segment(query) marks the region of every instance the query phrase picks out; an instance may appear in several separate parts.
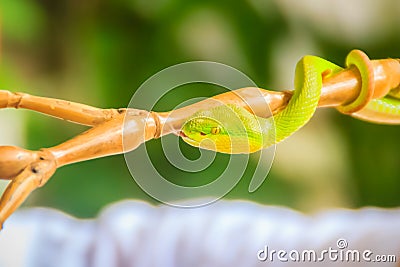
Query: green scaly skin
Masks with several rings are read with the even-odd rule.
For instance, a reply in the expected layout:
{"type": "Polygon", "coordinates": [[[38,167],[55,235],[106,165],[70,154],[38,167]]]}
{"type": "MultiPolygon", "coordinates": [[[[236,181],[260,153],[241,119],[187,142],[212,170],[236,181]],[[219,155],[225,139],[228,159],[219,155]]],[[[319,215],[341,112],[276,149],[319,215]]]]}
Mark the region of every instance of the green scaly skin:
{"type": "Polygon", "coordinates": [[[284,110],[272,117],[266,118],[257,117],[242,107],[228,104],[205,110],[198,111],[190,118],[187,121],[182,128],[182,136],[184,141],[194,146],[229,154],[244,153],[251,153],[280,142],[291,135],[308,122],[316,110],[321,92],[322,84],[322,74],[328,73],[332,75],[342,70],[342,68],[330,62],[318,57],[312,56],[305,56],[297,63],[295,74],[295,90],[293,95],[287,106],[284,110]],[[212,133],[212,129],[219,129],[217,134],[212,133]]]}
{"type": "MultiPolygon", "coordinates": [[[[186,121],[181,130],[181,135],[184,141],[194,146],[223,153],[233,154],[254,152],[280,142],[294,133],[307,123],[313,115],[318,105],[322,87],[322,80],[343,70],[344,69],[324,59],[314,56],[305,56],[297,63],[295,74],[294,93],[286,108],[274,116],[267,118],[258,117],[245,109],[236,105],[228,104],[196,112],[186,121]]],[[[367,93],[370,88],[371,74],[366,62],[370,60],[360,50],[354,50],[349,53],[345,65],[355,65],[361,74],[363,86],[359,98],[352,103],[338,108],[341,112],[350,112],[359,106],[363,106],[368,97],[367,93]]],[[[381,112],[400,114],[400,101],[389,97],[371,101],[366,107],[381,112]]]]}
{"type": "Polygon", "coordinates": [[[365,110],[373,112],[373,116],[361,116],[357,113],[351,115],[352,117],[360,119],[366,121],[379,124],[398,124],[397,122],[400,115],[400,95],[392,95],[391,94],[379,99],[375,99],[371,100],[365,108],[365,110]],[[391,119],[394,119],[395,123],[393,123],[391,119]]]}

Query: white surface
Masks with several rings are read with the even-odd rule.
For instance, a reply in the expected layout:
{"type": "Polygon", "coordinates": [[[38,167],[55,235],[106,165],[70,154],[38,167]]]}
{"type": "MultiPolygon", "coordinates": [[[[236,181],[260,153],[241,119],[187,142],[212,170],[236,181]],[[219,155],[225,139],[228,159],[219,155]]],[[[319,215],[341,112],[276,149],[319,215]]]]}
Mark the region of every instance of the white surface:
{"type": "MultiPolygon", "coordinates": [[[[101,266],[176,266],[318,266],[365,266],[366,262],[333,262],[328,259],[314,264],[307,262],[280,262],[276,257],[273,262],[257,260],[257,252],[266,246],[270,249],[291,251],[295,250],[314,249],[317,253],[330,247],[337,249],[337,239],[344,238],[348,243],[347,249],[370,250],[375,254],[393,254],[399,258],[400,244],[400,209],[387,210],[371,208],[356,210],[332,210],[312,216],[307,216],[285,208],[263,206],[247,202],[233,201],[221,201],[205,207],[192,209],[182,209],[166,206],[152,206],[142,202],[124,201],[107,208],[94,220],[77,220],[54,210],[42,209],[22,210],[13,215],[5,224],[4,229],[0,234],[0,266],[56,266],[60,267],[101,266]]],[[[386,263],[382,266],[395,266],[395,263],[386,263]]],[[[374,263],[368,266],[378,266],[374,263]]]]}

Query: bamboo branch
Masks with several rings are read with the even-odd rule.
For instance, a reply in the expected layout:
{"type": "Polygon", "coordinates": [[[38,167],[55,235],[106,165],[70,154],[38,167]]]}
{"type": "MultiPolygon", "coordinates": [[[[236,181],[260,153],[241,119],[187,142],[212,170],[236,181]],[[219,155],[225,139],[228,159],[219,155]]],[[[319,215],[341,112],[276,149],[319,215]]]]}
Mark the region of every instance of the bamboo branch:
{"type": "MultiPolygon", "coordinates": [[[[0,225],[21,204],[31,191],[45,184],[58,167],[68,164],[131,151],[146,141],[164,135],[178,132],[185,121],[195,112],[202,109],[208,109],[218,105],[230,103],[242,106],[260,117],[268,117],[285,108],[292,96],[292,91],[274,92],[258,88],[248,87],[225,93],[173,111],[159,113],[133,109],[101,109],[63,100],[40,97],[6,91],[0,91],[0,108],[10,107],[31,109],[45,114],[74,122],[93,126],[91,129],[59,145],[37,151],[29,151],[16,147],[0,146],[0,179],[10,179],[11,181],[0,201],[0,225]]],[[[322,91],[318,107],[335,107],[352,102],[359,95],[361,86],[361,76],[355,68],[349,68],[329,78],[324,79],[322,91]]],[[[373,98],[379,98],[387,95],[390,90],[400,86],[400,61],[393,59],[373,60],[375,88],[373,98]]],[[[369,114],[362,110],[350,115],[363,119],[367,119],[371,116],[383,123],[400,124],[400,116],[383,116],[379,114],[369,114]]]]}

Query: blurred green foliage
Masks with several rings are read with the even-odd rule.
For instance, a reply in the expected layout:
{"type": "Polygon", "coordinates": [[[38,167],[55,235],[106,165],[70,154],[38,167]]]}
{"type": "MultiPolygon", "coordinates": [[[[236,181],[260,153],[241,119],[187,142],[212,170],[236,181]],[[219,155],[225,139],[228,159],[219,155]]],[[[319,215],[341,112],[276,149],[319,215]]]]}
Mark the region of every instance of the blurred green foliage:
{"type": "MultiPolygon", "coordinates": [[[[333,12],[328,4],[317,12],[308,11],[311,5],[289,8],[281,1],[205,1],[163,0],[149,1],[139,0],[93,1],[3,0],[1,4],[2,38],[0,86],[4,89],[60,98],[101,107],[125,107],[136,89],[150,76],[168,66],[191,60],[210,60],[230,65],[244,72],[262,88],[283,88],[292,82],[292,76],[286,76],[279,71],[288,69],[292,74],[297,55],[315,53],[341,65],[346,55],[352,48],[360,48],[373,58],[399,57],[400,27],[394,27],[389,10],[396,1],[382,1],[383,8],[373,10],[377,27],[362,28],[362,15],[348,22],[361,24],[348,30],[346,25],[339,23],[340,18],[329,13],[333,12]],[[322,25],[314,22],[320,20],[322,25]]],[[[340,138],[332,146],[344,145],[340,157],[346,165],[338,165],[346,174],[335,197],[345,200],[331,202],[347,207],[370,205],[390,207],[400,205],[399,127],[374,125],[352,119],[332,111],[325,117],[340,138]]],[[[114,156],[75,164],[61,168],[43,189],[38,190],[29,198],[28,205],[42,205],[55,207],[81,217],[94,216],[105,204],[125,198],[135,198],[155,202],[135,184],[128,171],[123,156],[114,156]]],[[[285,205],[301,209],[312,209],[329,206],[329,196],[321,204],[318,197],[313,198],[308,183],[284,177],[285,173],[273,167],[266,182],[254,193],[248,193],[247,189],[255,162],[251,162],[242,181],[225,197],[246,199],[269,204],[285,205]],[[303,205],[305,198],[310,204],[303,205]]],[[[78,134],[87,128],[26,111],[16,111],[26,116],[26,147],[30,149],[53,146],[78,134]]],[[[216,165],[188,180],[187,173],[174,169],[164,158],[159,140],[152,140],[147,145],[160,172],[168,173],[170,180],[180,184],[197,185],[207,182],[220,171],[220,165],[227,160],[227,155],[218,155],[216,165]]],[[[179,91],[157,105],[156,111],[167,110],[195,95],[208,97],[222,92],[220,87],[203,85],[179,91]]],[[[319,185],[316,191],[321,195],[332,190],[339,181],[334,178],[319,185]]],[[[198,150],[181,143],[184,153],[193,158],[197,158],[198,150]]],[[[341,15],[364,11],[345,10],[346,6],[342,5],[341,15]]],[[[303,165],[312,160],[305,149],[303,165]]],[[[316,7],[325,1],[314,1],[316,7]]],[[[330,151],[326,149],[326,156],[329,160],[330,151]]],[[[292,168],[290,163],[283,168],[292,168]]]]}

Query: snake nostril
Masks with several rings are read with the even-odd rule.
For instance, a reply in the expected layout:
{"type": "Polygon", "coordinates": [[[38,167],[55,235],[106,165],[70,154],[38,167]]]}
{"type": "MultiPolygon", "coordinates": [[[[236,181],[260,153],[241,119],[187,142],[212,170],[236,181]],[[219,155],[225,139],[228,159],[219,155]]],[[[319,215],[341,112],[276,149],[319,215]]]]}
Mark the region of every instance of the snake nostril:
{"type": "Polygon", "coordinates": [[[205,136],[207,134],[203,132],[200,132],[201,137],[202,136],[205,136]]]}

